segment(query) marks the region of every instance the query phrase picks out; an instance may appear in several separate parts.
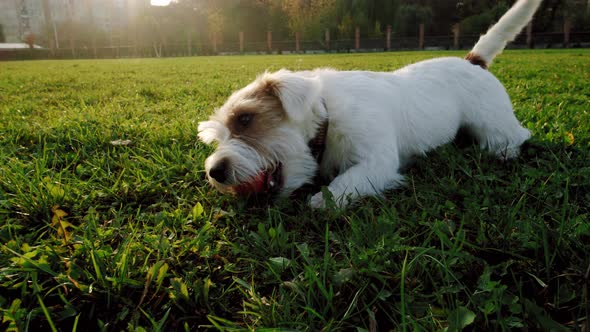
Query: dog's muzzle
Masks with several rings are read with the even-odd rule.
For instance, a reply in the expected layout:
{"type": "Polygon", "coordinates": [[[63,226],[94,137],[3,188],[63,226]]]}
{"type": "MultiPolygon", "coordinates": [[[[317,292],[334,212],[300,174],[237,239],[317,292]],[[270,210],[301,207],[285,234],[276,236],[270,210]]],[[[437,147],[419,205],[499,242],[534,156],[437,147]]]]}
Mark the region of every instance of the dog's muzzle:
{"type": "MultiPolygon", "coordinates": [[[[253,193],[263,193],[274,194],[280,191],[284,183],[282,171],[282,165],[280,162],[276,167],[263,170],[251,179],[247,181],[234,185],[229,186],[228,189],[238,195],[245,195],[253,193]]],[[[228,179],[228,173],[230,170],[230,166],[228,160],[222,159],[214,165],[209,171],[209,177],[213,179],[217,182],[225,185],[228,179]]]]}
{"type": "MultiPolygon", "coordinates": [[[[261,170],[257,175],[243,182],[236,184],[229,184],[227,183],[231,176],[231,168],[230,161],[225,158],[217,161],[209,170],[208,173],[209,178],[222,185],[229,191],[239,195],[258,194],[263,193],[272,195],[280,193],[285,182],[283,171],[283,165],[279,162],[275,167],[261,170]]],[[[308,142],[309,149],[319,166],[322,160],[326,144],[328,125],[327,118],[320,126],[314,138],[308,142]]]]}

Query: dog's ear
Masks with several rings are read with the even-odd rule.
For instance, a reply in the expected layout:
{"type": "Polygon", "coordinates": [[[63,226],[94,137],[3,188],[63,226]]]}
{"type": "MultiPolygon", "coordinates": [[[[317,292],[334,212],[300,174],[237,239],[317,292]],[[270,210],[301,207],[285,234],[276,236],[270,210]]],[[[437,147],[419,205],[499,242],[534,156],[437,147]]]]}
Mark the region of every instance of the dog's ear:
{"type": "Polygon", "coordinates": [[[214,141],[221,142],[225,140],[229,137],[229,130],[219,122],[211,120],[207,121],[199,122],[198,129],[198,136],[200,140],[206,144],[210,144],[214,142],[214,141]]]}
{"type": "Polygon", "coordinates": [[[265,94],[275,96],[280,100],[284,110],[289,118],[295,122],[303,122],[307,115],[311,114],[313,105],[319,94],[319,84],[316,79],[309,77],[304,77],[303,75],[286,70],[281,70],[274,73],[265,73],[260,77],[261,83],[261,89],[265,94]]]}

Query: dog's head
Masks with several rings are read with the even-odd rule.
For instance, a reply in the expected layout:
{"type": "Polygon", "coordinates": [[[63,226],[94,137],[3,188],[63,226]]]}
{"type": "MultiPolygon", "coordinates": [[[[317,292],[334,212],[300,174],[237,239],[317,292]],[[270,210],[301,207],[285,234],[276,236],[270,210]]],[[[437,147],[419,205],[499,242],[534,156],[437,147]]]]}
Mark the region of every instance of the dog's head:
{"type": "Polygon", "coordinates": [[[205,160],[205,169],[209,182],[223,193],[237,193],[266,192],[287,195],[304,184],[311,182],[316,173],[318,165],[308,146],[308,142],[314,137],[320,125],[327,115],[320,95],[321,85],[312,73],[296,72],[282,70],[274,73],[264,73],[246,87],[233,93],[222,107],[216,110],[209,120],[198,124],[199,137],[205,144],[218,143],[214,153],[205,160]]]}

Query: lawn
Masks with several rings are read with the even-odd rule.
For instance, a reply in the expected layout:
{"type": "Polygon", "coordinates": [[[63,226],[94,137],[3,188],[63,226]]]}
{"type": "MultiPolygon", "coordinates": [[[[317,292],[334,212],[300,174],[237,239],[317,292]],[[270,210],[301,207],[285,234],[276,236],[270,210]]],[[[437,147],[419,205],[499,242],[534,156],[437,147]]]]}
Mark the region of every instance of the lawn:
{"type": "Polygon", "coordinates": [[[443,55],[464,56],[464,52],[427,52],[370,54],[208,57],[167,59],[0,62],[0,318],[0,328],[13,331],[66,330],[146,330],[249,329],[386,331],[391,330],[509,330],[514,329],[579,330],[590,324],[590,50],[510,51],[500,56],[490,69],[505,85],[512,99],[517,117],[534,135],[517,160],[501,163],[470,143],[455,142],[418,159],[406,172],[408,185],[378,198],[369,198],[347,211],[310,211],[302,197],[271,202],[239,200],[216,193],[205,181],[203,162],[212,149],[197,141],[197,122],[206,118],[230,93],[253,79],[259,72],[285,67],[295,70],[320,67],[388,71],[420,60],[443,55]]]}

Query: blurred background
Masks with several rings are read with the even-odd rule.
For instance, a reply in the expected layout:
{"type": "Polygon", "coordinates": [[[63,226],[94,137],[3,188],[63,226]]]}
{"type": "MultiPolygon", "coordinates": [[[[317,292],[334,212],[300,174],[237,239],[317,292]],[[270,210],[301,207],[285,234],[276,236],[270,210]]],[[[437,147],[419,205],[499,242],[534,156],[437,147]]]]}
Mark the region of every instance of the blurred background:
{"type": "MultiPolygon", "coordinates": [[[[226,54],[377,51],[415,49],[459,49],[471,47],[482,33],[515,2],[510,0],[285,0],[0,0],[0,59],[158,57],[226,54]]],[[[534,20],[511,47],[590,47],[590,0],[545,0],[534,20]]]]}

